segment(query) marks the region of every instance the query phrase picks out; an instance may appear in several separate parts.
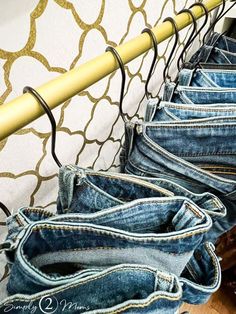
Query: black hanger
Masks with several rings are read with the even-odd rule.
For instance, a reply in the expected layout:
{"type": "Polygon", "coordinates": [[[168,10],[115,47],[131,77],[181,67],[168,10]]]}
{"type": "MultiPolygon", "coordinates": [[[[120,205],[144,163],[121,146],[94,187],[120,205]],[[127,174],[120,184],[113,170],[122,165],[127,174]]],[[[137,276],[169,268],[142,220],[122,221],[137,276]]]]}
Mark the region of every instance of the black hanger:
{"type": "Polygon", "coordinates": [[[158,47],[157,49],[158,43],[156,37],[150,28],[146,28],[141,32],[144,33],[148,33],[152,41],[153,46],[154,50],[154,54],[150,69],[148,75],[148,76],[145,83],[145,94],[147,99],[148,99],[153,96],[152,95],[148,90],[148,85],[149,83],[154,70],[155,65],[157,60],[158,52],[158,47]]]}
{"type": "Polygon", "coordinates": [[[169,72],[169,68],[171,61],[172,58],[177,47],[177,46],[179,39],[179,33],[177,24],[175,20],[171,17],[167,17],[163,22],[169,21],[172,25],[174,29],[175,33],[175,40],[174,45],[171,51],[165,67],[163,71],[163,77],[164,83],[166,83],[166,79],[170,77],[168,73],[169,72]]]}
{"type": "Polygon", "coordinates": [[[222,7],[221,11],[218,14],[218,15],[213,22],[214,23],[211,23],[208,29],[204,35],[203,38],[203,44],[205,44],[206,40],[206,38],[209,32],[214,29],[215,26],[220,19],[225,15],[224,11],[226,4],[226,0],[223,0],[222,7]]]}
{"type": "Polygon", "coordinates": [[[126,77],[124,64],[120,56],[115,48],[111,46],[108,46],[106,49],[107,52],[111,52],[115,58],[119,65],[119,67],[121,71],[122,78],[121,85],[120,95],[119,108],[120,114],[124,122],[125,122],[129,121],[125,118],[126,115],[123,110],[122,104],[123,104],[124,93],[126,77]]]}
{"type": "Polygon", "coordinates": [[[203,24],[202,25],[198,30],[195,35],[191,38],[190,39],[186,44],[182,52],[182,60],[181,60],[183,64],[182,68],[184,65],[183,56],[186,51],[188,48],[194,41],[204,28],[206,25],[209,19],[209,13],[206,7],[203,3],[199,2],[197,2],[193,4],[188,8],[190,9],[194,7],[195,6],[201,6],[204,11],[205,15],[205,19],[203,24]]]}
{"type": "Polygon", "coordinates": [[[51,143],[51,154],[54,160],[58,166],[60,168],[62,165],[58,159],[56,155],[55,149],[56,141],[56,122],[54,117],[49,106],[48,106],[46,102],[36,90],[31,87],[27,86],[23,88],[23,93],[29,93],[33,95],[38,101],[41,106],[42,106],[50,121],[51,125],[52,132],[51,133],[52,138],[51,143]]]}
{"type": "Polygon", "coordinates": [[[187,48],[185,47],[188,47],[192,41],[192,39],[197,31],[197,22],[196,18],[193,13],[190,9],[182,9],[178,14],[178,15],[182,13],[187,13],[191,16],[193,24],[193,29],[180,55],[178,59],[177,64],[178,71],[180,71],[180,65],[181,61],[182,63],[184,62],[183,59],[184,54],[187,48]]]}
{"type": "Polygon", "coordinates": [[[0,203],[0,208],[2,209],[6,216],[7,217],[11,216],[11,214],[8,208],[1,202],[0,203]]]}
{"type": "MultiPolygon", "coordinates": [[[[206,25],[209,19],[209,13],[207,8],[204,3],[200,2],[195,2],[197,3],[193,3],[189,8],[190,9],[194,7],[195,6],[201,6],[201,7],[204,11],[205,15],[205,19],[204,22],[190,42],[189,45],[191,45],[191,44],[197,37],[199,35],[206,25]]],[[[187,46],[186,50],[188,48],[187,46]]]]}

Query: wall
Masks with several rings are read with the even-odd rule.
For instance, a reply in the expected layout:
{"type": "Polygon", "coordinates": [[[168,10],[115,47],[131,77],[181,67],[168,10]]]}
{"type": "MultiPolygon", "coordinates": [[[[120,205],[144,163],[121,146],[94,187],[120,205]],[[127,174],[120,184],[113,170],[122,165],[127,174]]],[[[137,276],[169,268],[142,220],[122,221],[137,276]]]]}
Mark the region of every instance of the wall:
{"type": "MultiPolygon", "coordinates": [[[[165,17],[175,15],[178,11],[194,2],[190,0],[89,0],[72,1],[60,0],[9,0],[0,2],[0,105],[22,94],[22,90],[25,85],[36,87],[104,52],[108,45],[116,46],[140,34],[143,28],[157,26],[165,17]]],[[[92,167],[96,169],[117,171],[119,166],[119,156],[124,130],[118,106],[120,83],[120,72],[117,71],[89,88],[57,108],[53,112],[57,122],[57,151],[59,159],[63,164],[74,163],[84,167],[92,167]]],[[[55,209],[55,202],[58,188],[57,181],[58,169],[50,154],[50,123],[45,115],[0,143],[0,199],[12,212],[22,206],[40,206],[55,209]]],[[[136,119],[141,117],[145,108],[144,84],[152,59],[152,50],[132,62],[126,67],[127,79],[124,107],[130,118],[136,119]]],[[[158,96],[162,81],[162,71],[174,41],[170,41],[159,45],[159,60],[149,88],[158,96]]],[[[178,53],[183,46],[188,29],[181,32],[178,53]]],[[[6,277],[7,269],[0,257],[0,274],[6,277]]],[[[1,213],[1,224],[3,227],[5,218],[1,213]]]]}

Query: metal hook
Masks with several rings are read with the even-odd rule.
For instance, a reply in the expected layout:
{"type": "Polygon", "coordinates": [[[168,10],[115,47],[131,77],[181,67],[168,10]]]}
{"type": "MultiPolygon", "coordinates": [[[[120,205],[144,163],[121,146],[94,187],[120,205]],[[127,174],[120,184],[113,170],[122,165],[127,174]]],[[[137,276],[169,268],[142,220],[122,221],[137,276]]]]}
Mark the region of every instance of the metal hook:
{"type": "Polygon", "coordinates": [[[126,78],[125,69],[124,64],[119,54],[115,48],[111,46],[109,46],[106,48],[106,52],[111,52],[115,58],[119,65],[119,67],[121,71],[122,78],[121,85],[120,95],[119,108],[120,114],[124,122],[128,122],[127,121],[125,118],[125,114],[123,111],[123,107],[122,107],[124,95],[125,84],[126,78]]]}
{"type": "Polygon", "coordinates": [[[151,29],[147,28],[146,28],[141,32],[143,33],[147,32],[150,37],[151,38],[154,50],[154,54],[150,69],[148,75],[147,80],[146,78],[145,89],[145,94],[147,99],[148,99],[153,96],[152,95],[148,90],[148,85],[150,81],[151,77],[153,73],[157,58],[158,54],[158,47],[157,49],[158,43],[156,37],[151,29]]]}
{"type": "Polygon", "coordinates": [[[171,17],[167,17],[163,22],[169,21],[172,25],[174,29],[175,33],[175,40],[174,45],[171,51],[165,67],[163,73],[163,78],[165,83],[166,83],[166,79],[167,77],[170,78],[168,74],[169,66],[175,50],[177,46],[179,39],[179,33],[177,24],[175,20],[171,17]]]}
{"type": "Polygon", "coordinates": [[[185,47],[188,47],[192,41],[192,39],[197,30],[197,22],[196,18],[193,13],[190,9],[182,9],[178,14],[178,15],[182,13],[187,13],[191,16],[193,23],[193,29],[187,41],[187,42],[184,47],[178,59],[177,64],[178,71],[180,71],[180,62],[184,63],[183,57],[185,52],[187,48],[185,47]]]}
{"type": "Polygon", "coordinates": [[[54,160],[58,166],[60,168],[62,165],[58,159],[55,152],[56,138],[56,122],[54,117],[52,113],[50,108],[46,102],[36,90],[31,87],[27,86],[23,88],[23,93],[29,93],[33,95],[38,101],[41,106],[42,106],[50,121],[51,125],[51,130],[52,128],[51,134],[52,138],[51,145],[51,153],[54,160]]]}
{"type": "Polygon", "coordinates": [[[1,202],[0,203],[0,208],[2,209],[6,216],[7,217],[11,216],[11,214],[8,208],[1,202]]]}
{"type": "MultiPolygon", "coordinates": [[[[197,2],[193,4],[189,7],[190,9],[194,7],[195,6],[201,6],[201,7],[204,11],[205,15],[205,19],[204,22],[190,42],[189,45],[191,45],[191,44],[197,37],[199,35],[206,25],[209,19],[209,12],[207,8],[204,3],[201,2],[197,2]]],[[[187,46],[186,50],[188,48],[187,46]]]]}
{"type": "Polygon", "coordinates": [[[205,44],[206,40],[206,38],[209,32],[214,29],[214,28],[217,23],[226,13],[226,11],[224,14],[224,10],[226,5],[226,0],[223,0],[222,7],[221,11],[220,12],[213,23],[211,24],[206,32],[203,37],[203,44],[205,44]]]}

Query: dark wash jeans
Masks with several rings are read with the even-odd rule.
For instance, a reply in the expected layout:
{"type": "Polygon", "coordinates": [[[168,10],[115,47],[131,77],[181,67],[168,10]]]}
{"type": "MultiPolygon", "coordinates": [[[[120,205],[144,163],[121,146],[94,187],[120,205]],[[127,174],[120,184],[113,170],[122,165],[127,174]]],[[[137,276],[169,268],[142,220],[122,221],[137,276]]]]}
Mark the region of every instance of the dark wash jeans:
{"type": "Polygon", "coordinates": [[[34,293],[64,284],[94,272],[94,270],[125,263],[149,265],[163,271],[171,272],[179,276],[182,272],[191,258],[194,251],[202,242],[205,233],[209,231],[212,225],[212,220],[204,211],[197,207],[194,203],[183,197],[168,198],[141,200],[118,206],[92,214],[74,214],[60,215],[28,225],[18,233],[13,233],[8,240],[13,244],[13,251],[16,246],[15,258],[12,262],[11,273],[8,288],[9,293],[34,293]],[[71,263],[75,266],[68,269],[68,274],[63,274],[71,263]]]}
{"type": "MultiPolygon", "coordinates": [[[[151,252],[151,247],[158,237],[153,234],[148,235],[140,234],[135,251],[131,255],[129,252],[134,246],[136,234],[92,224],[79,223],[78,213],[74,216],[70,214],[66,217],[56,217],[64,222],[45,220],[39,223],[30,224],[17,238],[19,242],[16,253],[16,260],[13,265],[8,287],[13,294],[20,290],[21,295],[15,295],[0,304],[0,308],[12,303],[18,306],[32,302],[35,307],[42,303],[41,299],[48,296],[58,303],[59,311],[64,300],[77,303],[83,310],[74,313],[90,313],[89,310],[99,309],[101,313],[107,313],[102,310],[113,306],[123,309],[122,313],[136,313],[133,308],[145,307],[144,313],[163,313],[161,309],[175,313],[171,311],[184,302],[198,304],[206,302],[212,293],[218,289],[220,282],[220,268],[218,260],[215,254],[213,245],[209,243],[199,245],[179,277],[168,273],[159,271],[159,267],[155,268],[149,265],[146,259],[152,260],[155,254],[151,252]],[[119,257],[124,261],[135,261],[135,263],[112,265],[119,257]],[[138,252],[144,244],[150,252],[146,254],[138,252]],[[140,260],[142,264],[137,263],[138,254],[140,260]],[[163,302],[154,303],[158,299],[163,300],[163,302]],[[149,273],[153,270],[155,277],[149,273]],[[166,294],[169,302],[165,302],[166,294]],[[105,280],[106,274],[111,275],[105,280]],[[110,249],[106,254],[106,247],[110,249]],[[151,283],[155,283],[155,290],[151,283]],[[138,294],[134,297],[134,290],[138,294]],[[144,289],[142,295],[139,291],[144,289]],[[127,250],[123,249],[125,244],[127,250]],[[109,284],[105,285],[108,279],[109,284]],[[151,277],[149,281],[148,273],[151,277]],[[35,294],[36,291],[42,292],[35,294]],[[130,304],[126,309],[127,303],[130,304]]],[[[166,241],[163,248],[168,249],[174,245],[174,238],[170,237],[169,245],[166,241]]],[[[180,261],[177,255],[167,257],[172,259],[176,268],[180,261]]],[[[137,220],[133,226],[129,224],[127,228],[140,229],[137,220]]],[[[186,242],[186,249],[189,250],[190,240],[186,242]]],[[[184,219],[189,220],[188,215],[184,215],[184,219]]],[[[112,313],[112,309],[107,309],[108,313],[112,313]]],[[[163,241],[160,236],[159,245],[163,241]]],[[[142,214],[139,219],[141,224],[142,214]]],[[[169,262],[165,257],[165,263],[169,262]]],[[[107,218],[107,213],[103,219],[107,218]]],[[[146,222],[150,229],[150,224],[146,222]]],[[[197,235],[192,234],[193,238],[197,235]]]]}
{"type": "Polygon", "coordinates": [[[218,87],[227,88],[236,88],[236,81],[235,77],[236,75],[236,71],[234,70],[230,70],[230,65],[228,70],[217,69],[202,69],[200,68],[196,70],[186,69],[182,69],[179,74],[178,79],[179,85],[185,86],[206,87],[213,87],[220,88],[218,87]]]}
{"type": "Polygon", "coordinates": [[[6,299],[0,302],[0,313],[5,313],[7,309],[15,309],[10,312],[13,313],[21,314],[23,309],[25,314],[31,314],[33,309],[36,314],[41,313],[50,301],[51,309],[57,311],[54,313],[84,313],[88,314],[121,313],[138,314],[136,313],[165,314],[176,314],[182,302],[194,304],[199,304],[207,302],[211,294],[219,288],[221,276],[219,262],[214,253],[214,249],[212,244],[206,243],[198,248],[181,277],[178,278],[172,274],[161,272],[154,268],[148,266],[138,265],[119,265],[97,272],[81,280],[78,279],[71,283],[35,294],[27,295],[17,294],[6,299]]]}
{"type": "Polygon", "coordinates": [[[177,85],[174,83],[166,83],[163,97],[163,101],[170,102],[188,104],[196,104],[194,105],[203,104],[224,104],[222,103],[229,104],[236,104],[236,88],[206,87],[184,86],[177,85]]]}
{"type": "Polygon", "coordinates": [[[214,33],[205,45],[202,46],[191,58],[189,62],[195,64],[199,62],[207,63],[226,64],[236,64],[236,42],[234,39],[224,36],[220,34],[214,33]]]}
{"type": "Polygon", "coordinates": [[[72,165],[68,165],[61,168],[59,172],[59,186],[58,209],[58,214],[77,213],[93,213],[111,207],[127,203],[137,199],[156,197],[156,198],[163,197],[183,196],[189,198],[210,215],[213,220],[216,217],[224,217],[226,209],[220,200],[214,195],[210,193],[195,194],[173,182],[166,180],[158,180],[152,181],[123,174],[104,172],[98,172],[72,165]]]}
{"type": "Polygon", "coordinates": [[[236,164],[235,151],[236,126],[235,119],[231,122],[222,118],[215,121],[211,119],[207,122],[182,121],[153,123],[127,124],[125,153],[126,151],[125,171],[139,176],[163,178],[175,182],[193,192],[200,193],[208,191],[218,196],[225,205],[227,209],[227,216],[214,222],[213,227],[207,235],[208,239],[213,242],[223,233],[235,225],[236,221],[236,164]]]}
{"type": "Polygon", "coordinates": [[[169,102],[161,101],[162,102],[152,100],[147,104],[147,108],[145,117],[145,121],[150,122],[170,121],[189,120],[199,120],[203,121],[204,118],[207,122],[209,118],[224,117],[236,117],[236,104],[204,104],[197,105],[193,104],[181,104],[169,102]]]}

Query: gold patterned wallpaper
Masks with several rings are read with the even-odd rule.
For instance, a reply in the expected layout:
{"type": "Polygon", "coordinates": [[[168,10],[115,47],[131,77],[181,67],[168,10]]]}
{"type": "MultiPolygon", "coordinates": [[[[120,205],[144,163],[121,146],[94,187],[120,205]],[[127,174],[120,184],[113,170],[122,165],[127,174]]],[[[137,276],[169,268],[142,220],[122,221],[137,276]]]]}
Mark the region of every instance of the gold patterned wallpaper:
{"type": "MultiPolygon", "coordinates": [[[[138,35],[146,27],[152,27],[162,21],[165,17],[174,15],[183,8],[192,4],[194,0],[69,0],[8,0],[0,2],[0,105],[22,94],[23,87],[27,85],[35,87],[71,69],[104,52],[108,45],[116,46],[138,35]]],[[[57,143],[56,150],[60,161],[64,164],[73,163],[97,169],[117,171],[119,166],[119,156],[124,130],[123,123],[119,115],[118,103],[120,84],[120,72],[117,71],[66,102],[53,111],[57,124],[57,143]]],[[[40,206],[54,210],[58,187],[57,182],[58,169],[50,154],[50,123],[45,115],[0,143],[0,201],[13,211],[22,206],[40,206]]],[[[127,82],[124,103],[125,110],[133,120],[142,117],[145,108],[144,85],[151,62],[153,52],[151,51],[129,63],[126,67],[127,82]]],[[[153,95],[159,95],[162,82],[162,71],[174,41],[167,41],[159,46],[159,59],[149,89],[153,91],[153,95]]],[[[176,54],[180,53],[190,29],[181,32],[179,48],[176,54]]],[[[5,278],[7,271],[0,254],[0,278],[5,278]]],[[[5,218],[0,212],[0,225],[2,237],[5,231],[4,222],[5,218]]],[[[172,74],[176,71],[173,65],[172,74]]]]}

